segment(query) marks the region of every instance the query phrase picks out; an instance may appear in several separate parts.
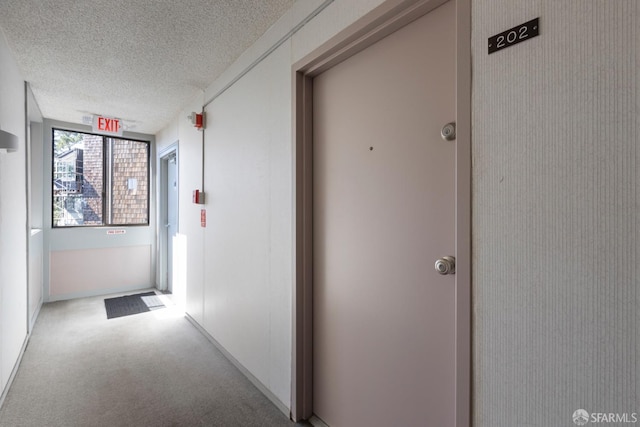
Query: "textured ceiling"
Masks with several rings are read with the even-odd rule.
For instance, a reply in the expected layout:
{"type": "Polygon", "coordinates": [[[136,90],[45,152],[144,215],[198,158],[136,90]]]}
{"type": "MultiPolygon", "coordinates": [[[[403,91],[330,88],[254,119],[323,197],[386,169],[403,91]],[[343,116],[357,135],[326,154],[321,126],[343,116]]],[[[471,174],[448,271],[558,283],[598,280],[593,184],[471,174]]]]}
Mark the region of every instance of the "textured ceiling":
{"type": "Polygon", "coordinates": [[[4,0],[0,2],[0,24],[24,79],[30,83],[44,117],[81,124],[85,115],[98,114],[121,118],[130,130],[145,133],[155,133],[168,123],[195,94],[208,86],[293,4],[293,0],[4,0]]]}

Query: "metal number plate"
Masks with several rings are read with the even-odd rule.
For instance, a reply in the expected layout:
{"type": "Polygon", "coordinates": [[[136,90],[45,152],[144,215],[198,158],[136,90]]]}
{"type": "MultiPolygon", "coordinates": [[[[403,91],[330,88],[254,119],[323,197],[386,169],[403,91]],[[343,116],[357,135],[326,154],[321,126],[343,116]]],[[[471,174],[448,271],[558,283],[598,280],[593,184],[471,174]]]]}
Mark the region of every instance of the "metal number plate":
{"type": "Polygon", "coordinates": [[[488,53],[491,54],[495,52],[514,45],[526,40],[533,38],[539,35],[539,17],[532,20],[493,36],[488,39],[488,53]]]}

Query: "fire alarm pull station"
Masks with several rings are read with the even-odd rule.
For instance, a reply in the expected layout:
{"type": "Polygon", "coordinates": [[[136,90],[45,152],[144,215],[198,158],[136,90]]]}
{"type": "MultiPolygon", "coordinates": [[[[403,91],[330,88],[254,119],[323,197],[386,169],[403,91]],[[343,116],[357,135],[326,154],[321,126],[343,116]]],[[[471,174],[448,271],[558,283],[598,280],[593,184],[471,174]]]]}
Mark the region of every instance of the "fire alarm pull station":
{"type": "Polygon", "coordinates": [[[193,193],[193,203],[196,204],[204,204],[205,202],[205,193],[200,191],[201,190],[194,190],[193,193]]]}

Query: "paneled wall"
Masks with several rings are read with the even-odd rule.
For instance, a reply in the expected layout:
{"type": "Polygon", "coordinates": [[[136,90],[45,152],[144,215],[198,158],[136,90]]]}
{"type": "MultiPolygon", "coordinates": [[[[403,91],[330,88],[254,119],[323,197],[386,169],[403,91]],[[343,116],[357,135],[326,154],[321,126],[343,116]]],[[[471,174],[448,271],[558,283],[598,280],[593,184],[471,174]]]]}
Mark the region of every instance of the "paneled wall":
{"type": "Polygon", "coordinates": [[[473,0],[473,164],[474,426],[572,426],[572,413],[580,408],[589,412],[640,413],[640,264],[637,259],[640,254],[640,148],[640,3],[634,0],[604,1],[581,0],[520,2],[505,0],[473,0]],[[488,56],[487,37],[540,16],[540,36],[488,56]]]}
{"type": "Polygon", "coordinates": [[[293,63],[310,52],[346,26],[379,4],[382,0],[334,1],[310,22],[219,96],[215,96],[280,39],[324,2],[300,0],[225,73],[157,135],[158,151],[179,140],[180,200],[180,232],[186,242],[187,313],[196,321],[235,359],[240,363],[284,412],[288,413],[291,390],[293,255],[293,160],[291,80],[293,63]],[[207,107],[207,125],[204,144],[206,206],[191,204],[191,191],[202,187],[202,134],[189,125],[186,116],[192,111],[200,111],[204,103],[215,97],[207,107]],[[207,210],[207,226],[203,229],[200,224],[200,208],[207,210]]]}
{"type": "Polygon", "coordinates": [[[4,390],[17,361],[27,334],[27,213],[26,180],[25,107],[25,86],[1,31],[0,33],[0,128],[19,137],[19,147],[17,151],[8,153],[0,150],[0,391],[4,390]]]}
{"type": "Polygon", "coordinates": [[[152,287],[151,254],[151,245],[136,245],[130,246],[95,248],[86,248],[74,250],[58,250],[50,252],[49,298],[53,300],[64,299],[77,295],[87,295],[146,288],[152,287]]]}
{"type": "Polygon", "coordinates": [[[29,204],[28,208],[29,228],[29,248],[28,301],[29,331],[32,330],[44,298],[44,273],[43,269],[44,263],[43,204],[43,191],[44,186],[43,171],[43,117],[36,100],[30,87],[28,85],[27,94],[27,143],[29,148],[28,155],[28,171],[27,169],[29,191],[27,197],[29,204]]]}
{"type": "MultiPolygon", "coordinates": [[[[640,393],[638,374],[640,347],[638,271],[638,164],[640,61],[638,49],[640,6],[633,0],[511,2],[507,0],[477,0],[473,4],[473,158],[474,420],[476,426],[568,425],[576,408],[594,412],[637,412],[640,393]],[[541,36],[488,56],[487,37],[539,16],[541,36]]],[[[202,187],[202,135],[188,124],[185,115],[197,110],[321,2],[299,2],[206,91],[198,95],[157,137],[159,150],[179,140],[180,154],[180,231],[187,244],[187,312],[286,407],[290,403],[291,295],[293,284],[293,143],[291,133],[291,65],[382,1],[334,1],[290,39],[208,105],[204,146],[207,228],[200,227],[200,206],[190,203],[191,191],[202,187]]]]}

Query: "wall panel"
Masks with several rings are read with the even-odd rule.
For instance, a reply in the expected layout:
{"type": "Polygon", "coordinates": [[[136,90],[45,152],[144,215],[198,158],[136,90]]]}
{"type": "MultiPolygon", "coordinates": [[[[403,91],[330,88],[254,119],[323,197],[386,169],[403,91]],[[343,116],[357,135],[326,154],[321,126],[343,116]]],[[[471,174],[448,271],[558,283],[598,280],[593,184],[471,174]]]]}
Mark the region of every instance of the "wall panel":
{"type": "Polygon", "coordinates": [[[571,425],[573,411],[628,413],[640,412],[640,309],[640,241],[638,234],[640,230],[640,151],[637,146],[640,135],[640,3],[630,0],[610,2],[581,0],[521,2],[486,0],[473,2],[473,228],[475,425],[491,427],[521,425],[549,426],[571,425]],[[488,56],[487,37],[539,16],[541,36],[488,56]]]}
{"type": "Polygon", "coordinates": [[[25,86],[1,31],[0,32],[0,128],[19,137],[19,146],[17,151],[8,153],[3,150],[0,154],[0,390],[4,390],[10,378],[19,356],[27,334],[27,210],[26,187],[25,100],[25,86]]]}
{"type": "Polygon", "coordinates": [[[316,48],[346,26],[379,4],[382,0],[335,1],[233,85],[223,89],[302,20],[324,3],[320,0],[300,0],[226,71],[157,135],[158,151],[179,139],[180,150],[180,230],[187,242],[187,313],[257,380],[286,413],[291,399],[291,357],[293,266],[293,161],[291,81],[293,62],[316,48]],[[207,116],[204,152],[206,205],[191,204],[191,191],[201,187],[202,171],[201,133],[188,124],[186,117],[191,111],[200,111],[205,101],[215,98],[206,108],[207,116]],[[200,211],[203,207],[207,212],[207,228],[200,227],[200,211]]]}
{"type": "Polygon", "coordinates": [[[290,99],[288,51],[289,43],[284,44],[207,108],[209,121],[206,133],[205,182],[209,198],[205,239],[205,252],[208,257],[205,267],[205,299],[204,326],[231,354],[284,402],[288,401],[290,377],[290,348],[278,344],[290,341],[291,268],[291,187],[290,116],[287,109],[290,99]]]}
{"type": "Polygon", "coordinates": [[[113,292],[153,287],[151,271],[151,245],[136,246],[73,250],[50,251],[50,300],[66,299],[81,296],[104,294],[106,289],[113,292]]]}

